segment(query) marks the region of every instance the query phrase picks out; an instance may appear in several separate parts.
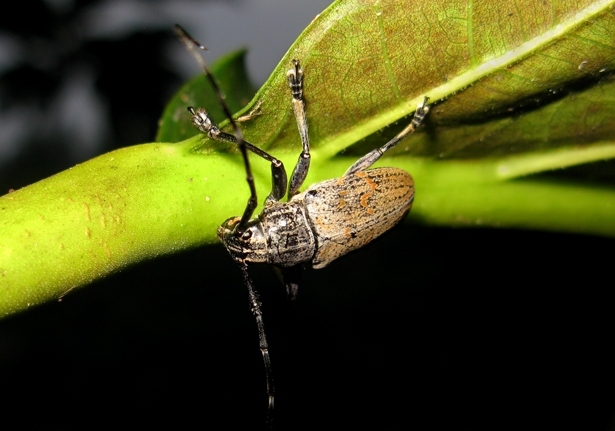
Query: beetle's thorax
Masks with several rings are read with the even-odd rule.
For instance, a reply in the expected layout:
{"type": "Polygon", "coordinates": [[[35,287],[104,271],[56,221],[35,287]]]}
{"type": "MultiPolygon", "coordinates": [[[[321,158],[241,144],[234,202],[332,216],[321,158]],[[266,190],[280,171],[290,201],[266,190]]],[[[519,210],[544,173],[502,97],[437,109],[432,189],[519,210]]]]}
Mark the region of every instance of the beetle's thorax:
{"type": "Polygon", "coordinates": [[[259,216],[267,242],[269,259],[267,263],[283,267],[288,267],[310,262],[314,256],[317,246],[315,237],[302,202],[293,200],[289,202],[274,202],[266,206],[259,216]]]}
{"type": "Polygon", "coordinates": [[[306,216],[302,202],[274,202],[267,205],[256,219],[250,220],[246,229],[241,235],[237,234],[236,227],[241,217],[233,217],[226,220],[218,229],[218,236],[234,259],[252,263],[264,262],[283,267],[294,266],[298,264],[310,262],[314,255],[317,247],[312,228],[306,216]]]}

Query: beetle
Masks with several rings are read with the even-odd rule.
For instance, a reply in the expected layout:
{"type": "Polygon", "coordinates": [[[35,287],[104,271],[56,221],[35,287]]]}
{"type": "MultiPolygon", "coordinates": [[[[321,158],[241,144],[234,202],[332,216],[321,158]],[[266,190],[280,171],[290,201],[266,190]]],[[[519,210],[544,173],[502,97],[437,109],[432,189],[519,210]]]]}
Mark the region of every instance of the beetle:
{"type": "Polygon", "coordinates": [[[229,217],[218,229],[217,235],[231,256],[240,266],[249,295],[251,310],[257,321],[260,345],[267,377],[268,409],[268,425],[271,426],[274,407],[274,391],[271,365],[260,304],[247,270],[248,263],[268,263],[282,271],[288,295],[292,300],[297,296],[299,274],[304,265],[308,264],[317,269],[324,267],[343,255],[360,248],[391,229],[406,217],[414,201],[414,183],[410,174],[401,169],[390,167],[369,169],[382,155],[419,127],[429,110],[427,97],[419,104],[410,123],[390,141],[360,158],[340,177],[311,185],[304,192],[299,192],[307,176],[311,160],[303,85],[304,73],[298,60],[292,60],[292,67],[287,73],[292,105],[303,148],[289,181],[283,163],[272,155],[245,140],[236,120],[232,116],[216,82],[198,51],[205,48],[180,27],[175,26],[178,36],[199,62],[212,87],[233,129],[233,135],[222,131],[210,118],[205,109],[189,107],[192,125],[212,139],[236,144],[242,154],[250,196],[242,216],[229,217]],[[255,185],[247,153],[249,151],[270,162],[272,174],[272,189],[265,201],[264,209],[253,219],[257,204],[255,185]]]}

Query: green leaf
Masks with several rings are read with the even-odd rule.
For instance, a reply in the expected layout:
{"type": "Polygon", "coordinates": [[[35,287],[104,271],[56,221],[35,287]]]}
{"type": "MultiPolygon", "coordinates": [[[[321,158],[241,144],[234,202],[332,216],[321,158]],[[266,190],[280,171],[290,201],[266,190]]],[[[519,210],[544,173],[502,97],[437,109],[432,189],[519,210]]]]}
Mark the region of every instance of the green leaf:
{"type": "Polygon", "coordinates": [[[585,143],[609,139],[613,134],[611,117],[607,115],[612,92],[607,73],[613,70],[613,1],[565,3],[556,7],[547,3],[525,10],[497,1],[479,3],[468,9],[466,2],[409,6],[407,1],[345,1],[335,3],[307,28],[289,51],[245,112],[261,101],[264,115],[243,127],[245,134],[264,148],[297,148],[294,120],[289,105],[285,74],[293,58],[300,59],[306,74],[306,93],[312,145],[315,150],[325,146],[320,155],[331,156],[412,113],[425,93],[434,101],[443,100],[430,115],[431,128],[438,127],[437,136],[416,134],[408,152],[438,158],[484,157],[511,153],[510,130],[521,136],[523,146],[512,148],[513,152],[566,146],[563,140],[573,136],[585,143]],[[553,105],[552,109],[532,115],[518,128],[507,124],[546,105],[553,105]],[[570,127],[576,121],[577,129],[570,127]],[[550,129],[540,130],[546,124],[550,129]]]}
{"type": "MultiPolygon", "coordinates": [[[[299,59],[305,72],[305,86],[313,161],[306,185],[341,175],[357,157],[385,142],[408,122],[411,114],[426,94],[434,105],[423,127],[378,163],[402,168],[413,174],[418,192],[410,219],[424,223],[469,226],[512,226],[615,236],[615,197],[612,162],[587,164],[612,159],[615,154],[613,104],[615,100],[615,85],[611,72],[615,66],[615,0],[575,2],[536,2],[522,8],[516,3],[497,1],[468,2],[336,1],[304,31],[251,102],[238,115],[248,112],[261,102],[261,115],[241,125],[247,140],[280,157],[290,169],[301,151],[285,75],[292,59],[299,59]],[[607,175],[591,181],[582,177],[604,167],[607,175]],[[571,168],[584,163],[589,169],[571,168]]],[[[223,219],[242,213],[249,195],[242,162],[233,146],[215,143],[198,135],[179,144],[145,144],[109,153],[0,199],[0,313],[7,314],[54,297],[140,260],[216,241],[216,227],[223,219]]],[[[203,104],[207,109],[217,108],[197,79],[172,101],[163,117],[158,140],[182,139],[193,134],[185,106],[203,104]]],[[[268,163],[251,156],[261,201],[271,183],[268,163]]],[[[236,72],[233,83],[248,85],[242,68],[232,67],[217,78],[222,81],[236,72]]],[[[225,87],[231,105],[241,98],[230,95],[234,85],[225,87]]]]}

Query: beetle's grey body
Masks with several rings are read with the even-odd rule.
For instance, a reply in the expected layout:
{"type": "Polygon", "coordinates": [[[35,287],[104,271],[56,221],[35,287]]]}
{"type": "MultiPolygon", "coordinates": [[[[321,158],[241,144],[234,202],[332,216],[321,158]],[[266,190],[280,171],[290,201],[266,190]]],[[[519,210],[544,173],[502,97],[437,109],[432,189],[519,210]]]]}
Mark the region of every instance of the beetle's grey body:
{"type": "Polygon", "coordinates": [[[302,193],[296,195],[288,202],[270,202],[250,224],[243,236],[229,235],[238,219],[233,217],[225,222],[218,231],[218,236],[232,254],[240,256],[247,262],[261,262],[283,267],[288,267],[309,263],[315,268],[322,268],[338,258],[365,245],[389,230],[401,221],[411,208],[414,196],[414,184],[411,176],[405,171],[395,168],[377,168],[358,172],[312,185],[302,193]]]}

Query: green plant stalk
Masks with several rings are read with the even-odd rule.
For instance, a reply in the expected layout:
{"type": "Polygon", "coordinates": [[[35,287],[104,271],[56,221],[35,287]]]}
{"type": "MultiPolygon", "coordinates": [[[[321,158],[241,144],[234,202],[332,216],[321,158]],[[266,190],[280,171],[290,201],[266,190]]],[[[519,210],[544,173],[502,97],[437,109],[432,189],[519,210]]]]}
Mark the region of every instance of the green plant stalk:
{"type": "Polygon", "coordinates": [[[86,284],[135,262],[175,251],[197,246],[214,239],[206,232],[215,231],[215,222],[207,215],[220,196],[208,187],[202,164],[204,158],[215,160],[217,166],[225,166],[223,156],[198,157],[190,152],[190,141],[182,145],[150,144],[125,148],[101,156],[0,198],[0,315],[5,315],[62,295],[66,291],[86,284]]]}
{"type": "MultiPolygon", "coordinates": [[[[0,317],[46,301],[60,298],[69,291],[143,260],[216,242],[216,227],[228,217],[241,214],[249,194],[239,154],[203,154],[194,150],[201,141],[197,136],[178,144],[146,144],[125,148],[103,155],[27,187],[0,197],[0,317]]],[[[412,173],[416,181],[417,196],[410,218],[433,224],[464,226],[491,226],[532,228],[615,236],[615,191],[536,179],[504,180],[496,174],[501,163],[484,160],[478,162],[438,161],[396,157],[383,160],[379,165],[398,166],[412,173]]],[[[313,166],[306,185],[341,175],[355,159],[347,157],[335,157],[324,161],[315,150],[313,166]]],[[[269,164],[252,157],[260,201],[265,197],[269,183],[269,164]]],[[[297,154],[281,153],[286,166],[292,166],[297,154]]]]}

